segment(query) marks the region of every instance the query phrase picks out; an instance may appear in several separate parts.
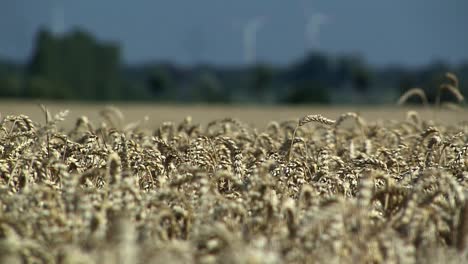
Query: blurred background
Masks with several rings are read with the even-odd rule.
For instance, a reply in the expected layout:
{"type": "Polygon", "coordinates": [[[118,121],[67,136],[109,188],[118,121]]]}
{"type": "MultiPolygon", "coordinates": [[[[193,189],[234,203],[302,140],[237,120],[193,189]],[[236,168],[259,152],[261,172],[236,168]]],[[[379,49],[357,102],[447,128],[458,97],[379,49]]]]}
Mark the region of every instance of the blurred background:
{"type": "Polygon", "coordinates": [[[134,1],[114,0],[42,0],[4,0],[0,5],[0,99],[47,99],[52,100],[114,102],[118,101],[175,103],[258,104],[272,105],[281,104],[393,104],[404,91],[419,86],[425,90],[430,101],[434,100],[438,85],[446,71],[456,73],[460,80],[460,89],[465,95],[468,90],[468,36],[466,29],[468,22],[468,0],[392,0],[329,1],[283,0],[243,0],[231,1],[209,0],[138,0],[134,1]]]}

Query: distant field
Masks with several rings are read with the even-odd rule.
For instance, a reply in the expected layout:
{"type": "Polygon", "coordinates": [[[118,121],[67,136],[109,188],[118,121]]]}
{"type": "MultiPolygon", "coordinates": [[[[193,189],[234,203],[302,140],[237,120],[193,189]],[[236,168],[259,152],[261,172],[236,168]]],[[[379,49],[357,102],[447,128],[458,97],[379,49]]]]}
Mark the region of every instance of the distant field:
{"type": "Polygon", "coordinates": [[[70,103],[56,102],[26,101],[0,101],[0,112],[2,116],[13,114],[25,114],[35,121],[41,122],[45,119],[39,104],[44,104],[52,114],[65,109],[70,110],[68,117],[62,125],[69,127],[81,116],[87,116],[93,123],[102,120],[99,113],[107,106],[115,106],[124,114],[125,122],[129,123],[148,118],[144,126],[148,128],[158,127],[162,122],[171,121],[178,123],[187,116],[192,116],[193,122],[204,124],[214,120],[229,117],[236,118],[259,129],[264,128],[271,120],[282,121],[296,119],[308,114],[321,114],[330,118],[335,118],[346,112],[357,112],[367,121],[387,120],[405,120],[408,110],[416,110],[423,119],[432,119],[445,124],[453,124],[467,120],[465,111],[442,110],[437,112],[433,110],[420,107],[377,106],[265,106],[243,105],[224,106],[188,105],[113,103],[80,103],[74,102],[70,103]]]}

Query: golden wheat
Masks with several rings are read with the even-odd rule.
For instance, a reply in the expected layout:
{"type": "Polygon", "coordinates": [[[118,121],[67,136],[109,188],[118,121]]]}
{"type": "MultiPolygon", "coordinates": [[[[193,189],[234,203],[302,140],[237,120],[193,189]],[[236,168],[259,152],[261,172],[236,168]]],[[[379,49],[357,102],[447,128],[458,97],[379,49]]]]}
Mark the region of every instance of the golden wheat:
{"type": "MultiPolygon", "coordinates": [[[[307,115],[299,120],[280,123],[273,121],[263,130],[257,130],[238,120],[230,118],[213,121],[204,127],[188,117],[179,124],[167,121],[152,131],[141,130],[138,123],[125,124],[125,120],[119,109],[109,108],[102,112],[103,122],[97,125],[86,117],[80,117],[72,130],[66,131],[59,126],[67,111],[52,115],[44,106],[45,122],[35,122],[24,116],[5,116],[0,123],[0,263],[329,263],[435,263],[439,261],[466,262],[467,233],[468,141],[466,122],[449,126],[421,118],[417,112],[409,111],[405,122],[366,122],[356,113],[345,113],[332,120],[319,115],[307,115]],[[349,118],[354,119],[359,129],[344,127],[342,123],[349,118]]],[[[453,85],[458,84],[456,77],[448,75],[453,85]]]]}

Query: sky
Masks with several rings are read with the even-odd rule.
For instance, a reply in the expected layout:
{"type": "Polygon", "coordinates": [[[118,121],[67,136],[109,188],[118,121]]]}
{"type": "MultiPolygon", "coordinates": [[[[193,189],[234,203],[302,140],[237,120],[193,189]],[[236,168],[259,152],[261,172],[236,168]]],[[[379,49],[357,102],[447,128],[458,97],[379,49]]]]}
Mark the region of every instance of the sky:
{"type": "Polygon", "coordinates": [[[292,63],[311,50],[324,52],[331,55],[358,54],[374,65],[398,65],[419,66],[441,59],[455,64],[468,60],[468,0],[322,0],[133,0],[2,0],[0,7],[0,57],[26,62],[31,55],[36,32],[42,26],[59,33],[78,28],[91,32],[100,40],[118,42],[122,50],[123,62],[130,64],[161,60],[184,64],[209,63],[219,65],[237,65],[259,61],[285,65],[292,63]]]}

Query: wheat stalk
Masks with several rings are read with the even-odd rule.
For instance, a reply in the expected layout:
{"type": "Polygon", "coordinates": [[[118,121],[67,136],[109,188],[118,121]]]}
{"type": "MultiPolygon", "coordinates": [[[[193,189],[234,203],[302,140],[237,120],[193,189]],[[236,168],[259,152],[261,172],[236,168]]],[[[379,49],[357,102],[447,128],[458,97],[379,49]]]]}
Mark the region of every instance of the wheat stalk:
{"type": "Polygon", "coordinates": [[[397,102],[397,105],[403,105],[407,100],[413,96],[417,96],[417,97],[421,98],[423,105],[427,107],[429,105],[427,97],[424,91],[420,88],[411,88],[403,94],[400,97],[397,102]]]}

